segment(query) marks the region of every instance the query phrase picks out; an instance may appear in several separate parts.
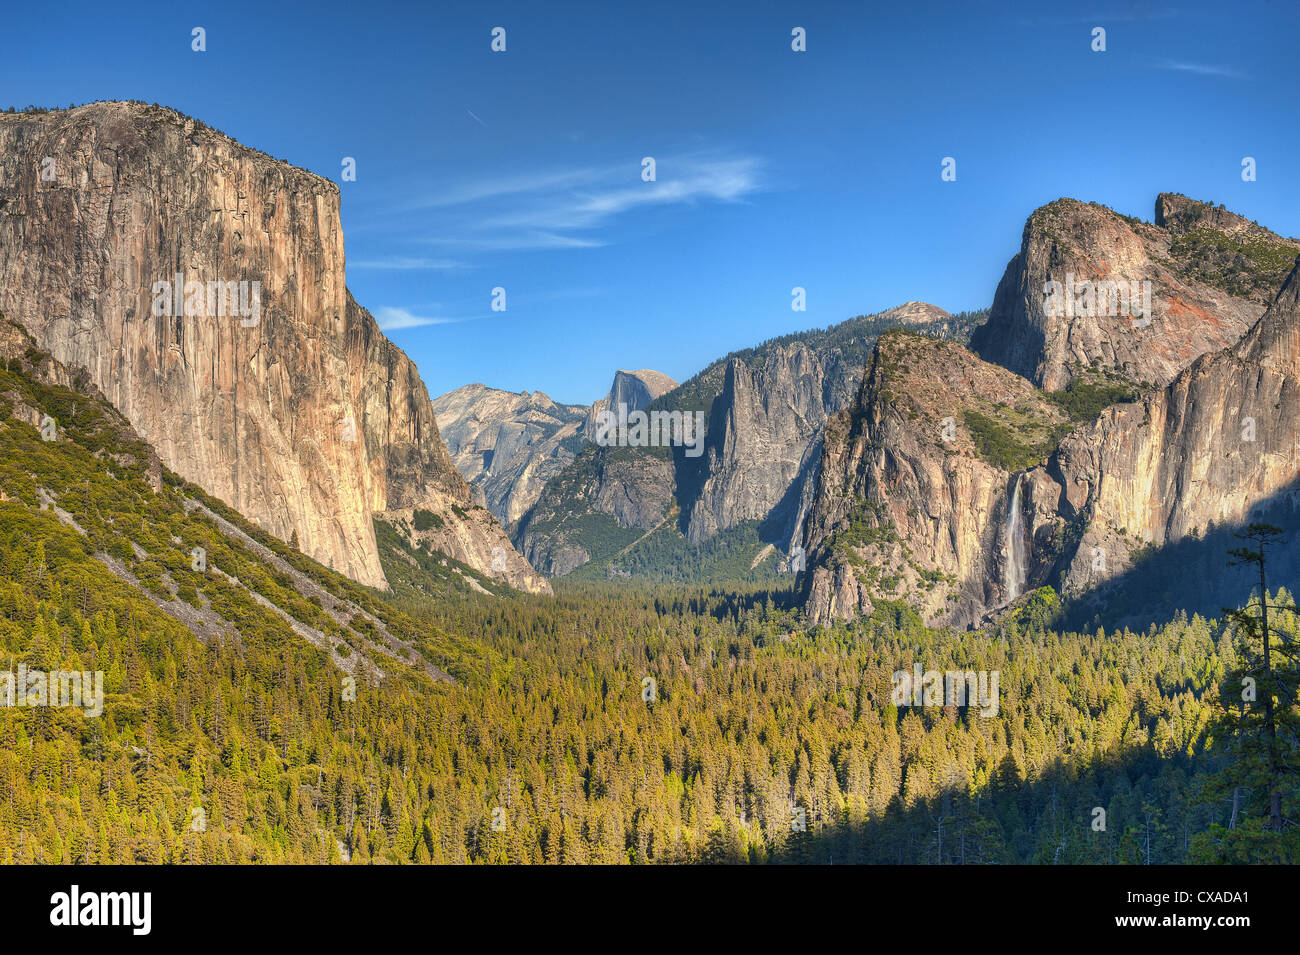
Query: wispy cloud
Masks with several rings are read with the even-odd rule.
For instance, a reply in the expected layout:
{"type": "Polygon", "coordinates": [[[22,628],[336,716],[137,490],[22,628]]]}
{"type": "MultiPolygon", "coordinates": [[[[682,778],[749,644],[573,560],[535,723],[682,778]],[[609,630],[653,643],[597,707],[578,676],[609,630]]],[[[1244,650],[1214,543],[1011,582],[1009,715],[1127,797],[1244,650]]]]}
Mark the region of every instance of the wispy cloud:
{"type": "Polygon", "coordinates": [[[588,180],[598,173],[592,169],[574,169],[514,176],[510,176],[457,184],[436,194],[419,197],[408,205],[407,209],[420,209],[459,206],[481,201],[528,193],[538,193],[570,187],[588,180]]]}
{"type": "Polygon", "coordinates": [[[564,249],[593,248],[605,245],[601,240],[566,236],[540,231],[516,231],[509,235],[486,237],[481,234],[442,234],[422,240],[434,245],[451,246],[467,250],[486,251],[505,251],[539,249],[564,249]]]}
{"type": "Polygon", "coordinates": [[[598,167],[557,169],[454,184],[442,191],[414,199],[402,212],[421,216],[420,230],[425,232],[424,243],[478,251],[595,248],[615,241],[614,228],[634,215],[656,209],[742,202],[765,187],[761,160],[751,156],[696,154],[656,157],[656,181],[642,181],[640,159],[598,167]]]}
{"type": "Polygon", "coordinates": [[[405,329],[432,325],[449,324],[469,320],[458,318],[434,317],[417,316],[405,309],[394,307],[379,307],[374,313],[377,322],[381,330],[387,331],[405,329]]]}
{"type": "Polygon", "coordinates": [[[757,189],[756,160],[740,159],[690,164],[673,178],[627,186],[617,186],[607,183],[599,187],[538,196],[536,202],[516,211],[489,217],[485,221],[485,227],[505,229],[526,228],[558,233],[568,230],[590,230],[604,225],[612,218],[639,208],[673,205],[692,205],[702,202],[735,202],[757,189]]]}
{"type": "Polygon", "coordinates": [[[348,266],[361,269],[382,270],[453,270],[467,268],[466,263],[454,259],[398,257],[388,259],[349,261],[348,266]]]}
{"type": "Polygon", "coordinates": [[[1233,68],[1211,64],[1206,64],[1183,61],[1163,60],[1156,64],[1157,68],[1172,71],[1192,73],[1198,75],[1219,77],[1235,79],[1250,79],[1249,75],[1243,72],[1233,68]]]}

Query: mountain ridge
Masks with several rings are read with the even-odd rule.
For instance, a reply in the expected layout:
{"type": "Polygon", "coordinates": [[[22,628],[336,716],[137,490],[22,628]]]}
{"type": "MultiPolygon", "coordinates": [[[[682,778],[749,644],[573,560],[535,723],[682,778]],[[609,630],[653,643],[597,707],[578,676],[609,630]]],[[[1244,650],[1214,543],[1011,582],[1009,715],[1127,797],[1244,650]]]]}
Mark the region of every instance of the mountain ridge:
{"type": "Polygon", "coordinates": [[[669,565],[712,566],[720,561],[746,580],[775,579],[801,562],[790,550],[808,505],[822,427],[829,411],[837,410],[853,399],[874,338],[885,329],[907,325],[951,337],[964,337],[981,315],[952,314],[926,303],[908,302],[880,313],[852,318],[827,328],[790,333],[723,356],[649,404],[648,412],[704,414],[706,422],[703,454],[688,457],[680,447],[585,448],[545,487],[533,508],[514,526],[514,540],[533,565],[546,574],[560,577],[591,563],[583,575],[638,576],[677,581],[697,579],[669,565]]]}

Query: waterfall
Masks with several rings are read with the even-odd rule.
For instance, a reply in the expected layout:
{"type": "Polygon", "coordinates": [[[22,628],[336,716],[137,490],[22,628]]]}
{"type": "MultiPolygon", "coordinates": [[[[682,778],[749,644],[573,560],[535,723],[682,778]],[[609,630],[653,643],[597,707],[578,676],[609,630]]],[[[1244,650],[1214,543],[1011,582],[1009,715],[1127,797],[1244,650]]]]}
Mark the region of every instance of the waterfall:
{"type": "Polygon", "coordinates": [[[1003,573],[1003,589],[1007,596],[1007,602],[1014,601],[1022,592],[1026,577],[1026,559],[1023,519],[1021,500],[1021,485],[1022,475],[1017,475],[1007,515],[1004,534],[1004,552],[1006,556],[1003,573]]]}

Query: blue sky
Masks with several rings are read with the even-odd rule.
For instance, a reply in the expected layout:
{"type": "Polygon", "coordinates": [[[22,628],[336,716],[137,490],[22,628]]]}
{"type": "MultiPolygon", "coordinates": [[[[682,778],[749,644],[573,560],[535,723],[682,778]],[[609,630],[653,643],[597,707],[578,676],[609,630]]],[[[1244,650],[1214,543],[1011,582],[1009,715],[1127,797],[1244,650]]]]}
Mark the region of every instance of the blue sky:
{"type": "Polygon", "coordinates": [[[652,367],[682,380],[725,352],[800,328],[821,327],[916,298],[954,311],[987,305],[1031,209],[1065,194],[1150,219],[1156,193],[1172,190],[1219,203],[1288,235],[1300,235],[1299,145],[1294,114],[1300,67],[1294,48],[1300,11],[1290,0],[1236,3],[964,3],[942,4],[624,2],[480,3],[172,3],[134,3],[129,14],[112,5],[11,5],[0,79],[2,106],[133,98],[173,106],[259,149],[340,182],[343,156],[356,158],[357,180],[341,183],[350,288],[417,363],[433,395],[472,381],[586,404],[607,390],[614,369],[652,367]],[[807,312],[790,310],[793,286],[807,289],[807,312]],[[940,181],[941,159],[957,159],[957,181],[940,181]],[[792,28],[806,28],[807,52],[791,51],[792,28]],[[207,52],[190,50],[194,26],[206,29],[207,52]],[[1257,159],[1257,181],[1241,181],[1244,156],[1257,159]],[[644,156],[656,159],[656,182],[641,181],[644,156]],[[489,48],[497,25],[506,28],[506,52],[489,48]],[[494,287],[506,289],[506,311],[490,310],[494,287]],[[1106,29],[1106,52],[1090,49],[1096,26],[1106,29]]]}

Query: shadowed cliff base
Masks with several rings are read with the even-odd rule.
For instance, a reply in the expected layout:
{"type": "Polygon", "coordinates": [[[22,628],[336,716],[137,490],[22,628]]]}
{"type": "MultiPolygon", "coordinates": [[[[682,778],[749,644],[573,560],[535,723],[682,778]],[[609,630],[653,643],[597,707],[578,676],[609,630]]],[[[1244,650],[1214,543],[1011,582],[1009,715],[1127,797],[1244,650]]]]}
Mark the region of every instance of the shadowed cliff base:
{"type": "Polygon", "coordinates": [[[1300,478],[1285,489],[1252,506],[1245,520],[1211,525],[1206,531],[1159,547],[1151,546],[1138,553],[1133,568],[1066,603],[1061,625],[1074,630],[1127,627],[1141,629],[1168,619],[1171,606],[1208,617],[1219,617],[1225,607],[1237,607],[1254,583],[1249,572],[1228,566],[1227,551],[1242,544],[1235,535],[1253,521],[1265,521],[1282,529],[1285,536],[1269,556],[1269,578],[1271,587],[1283,587],[1293,593],[1300,589],[1300,478]]]}

